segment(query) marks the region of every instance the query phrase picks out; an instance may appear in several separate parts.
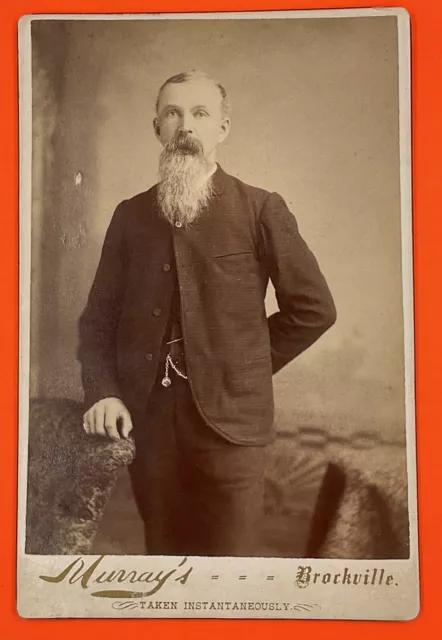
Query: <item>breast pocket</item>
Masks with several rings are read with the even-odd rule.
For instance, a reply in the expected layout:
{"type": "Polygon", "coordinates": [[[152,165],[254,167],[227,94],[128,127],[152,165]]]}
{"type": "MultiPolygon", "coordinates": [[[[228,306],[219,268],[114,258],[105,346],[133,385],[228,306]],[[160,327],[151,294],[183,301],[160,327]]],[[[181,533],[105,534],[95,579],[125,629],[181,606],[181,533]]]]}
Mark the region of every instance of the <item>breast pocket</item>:
{"type": "Polygon", "coordinates": [[[249,251],[250,252],[241,252],[218,255],[214,256],[212,264],[216,273],[223,275],[240,278],[246,275],[250,275],[258,271],[258,263],[253,253],[249,251]]]}
{"type": "Polygon", "coordinates": [[[264,312],[264,305],[266,284],[259,264],[253,252],[239,252],[215,256],[211,262],[211,272],[209,286],[211,290],[216,292],[214,303],[219,312],[217,322],[227,318],[234,321],[237,329],[243,331],[247,325],[249,330],[261,325],[264,312]]]}

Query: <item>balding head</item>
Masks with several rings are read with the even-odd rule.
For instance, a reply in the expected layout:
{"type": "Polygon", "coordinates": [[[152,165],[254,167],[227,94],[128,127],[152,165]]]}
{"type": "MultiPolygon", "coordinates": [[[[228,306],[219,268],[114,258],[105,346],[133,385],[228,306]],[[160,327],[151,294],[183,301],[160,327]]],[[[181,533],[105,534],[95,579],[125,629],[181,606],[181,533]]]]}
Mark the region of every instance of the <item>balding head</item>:
{"type": "Polygon", "coordinates": [[[229,116],[231,111],[231,105],[230,105],[226,90],[220,82],[208,74],[202,71],[193,69],[183,72],[181,72],[168,78],[162,85],[159,90],[155,106],[157,114],[159,109],[161,94],[166,87],[171,84],[179,84],[192,81],[205,81],[214,85],[218,90],[220,94],[222,116],[229,116]]]}

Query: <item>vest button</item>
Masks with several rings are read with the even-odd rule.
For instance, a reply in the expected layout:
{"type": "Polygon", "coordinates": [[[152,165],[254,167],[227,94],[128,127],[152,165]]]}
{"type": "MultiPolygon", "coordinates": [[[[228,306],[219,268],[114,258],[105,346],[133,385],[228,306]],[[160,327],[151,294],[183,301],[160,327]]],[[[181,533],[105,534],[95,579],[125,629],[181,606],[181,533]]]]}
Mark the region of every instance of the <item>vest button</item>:
{"type": "Polygon", "coordinates": [[[180,228],[182,227],[182,223],[180,221],[176,221],[175,223],[175,227],[180,228]]]}
{"type": "Polygon", "coordinates": [[[161,309],[157,308],[156,307],[153,311],[153,315],[156,316],[160,316],[162,312],[161,309]]]}
{"type": "Polygon", "coordinates": [[[147,353],[145,356],[146,360],[151,361],[153,360],[153,354],[151,353],[147,353]]]}
{"type": "Polygon", "coordinates": [[[168,263],[164,264],[162,268],[164,272],[169,272],[171,268],[170,264],[166,264],[168,263]]]}

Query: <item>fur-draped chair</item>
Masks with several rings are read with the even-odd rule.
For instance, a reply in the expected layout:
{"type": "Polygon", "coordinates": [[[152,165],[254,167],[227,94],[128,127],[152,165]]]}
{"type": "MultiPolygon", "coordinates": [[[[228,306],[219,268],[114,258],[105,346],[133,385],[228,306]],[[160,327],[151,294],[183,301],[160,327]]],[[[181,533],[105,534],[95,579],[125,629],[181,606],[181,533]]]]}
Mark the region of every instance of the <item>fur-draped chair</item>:
{"type": "MultiPolygon", "coordinates": [[[[343,446],[331,453],[327,447],[293,438],[277,438],[267,469],[262,553],[258,554],[291,557],[366,559],[387,558],[406,558],[409,554],[409,529],[405,456],[402,451],[400,465],[397,452],[383,460],[381,470],[372,464],[380,457],[372,452],[359,458],[343,446]],[[303,531],[304,553],[293,545],[293,532],[303,531]]],[[[94,539],[121,469],[129,465],[136,453],[132,439],[115,442],[85,435],[82,428],[83,406],[79,403],[68,400],[33,399],[30,404],[29,426],[27,509],[26,520],[26,552],[32,554],[92,554],[94,539]]]]}
{"type": "Polygon", "coordinates": [[[135,454],[135,446],[131,439],[123,439],[117,442],[99,437],[86,436],[82,428],[82,418],[84,410],[80,403],[68,400],[31,399],[29,417],[27,501],[25,551],[30,554],[81,554],[89,552],[121,468],[130,464],[135,454]]]}

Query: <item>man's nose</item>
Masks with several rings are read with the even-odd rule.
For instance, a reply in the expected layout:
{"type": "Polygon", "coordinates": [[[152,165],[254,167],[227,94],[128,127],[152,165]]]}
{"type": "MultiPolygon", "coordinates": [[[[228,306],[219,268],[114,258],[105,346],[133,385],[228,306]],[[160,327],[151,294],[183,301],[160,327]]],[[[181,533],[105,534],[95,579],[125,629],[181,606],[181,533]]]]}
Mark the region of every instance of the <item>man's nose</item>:
{"type": "Polygon", "coordinates": [[[188,133],[192,134],[194,130],[194,121],[192,115],[192,114],[183,113],[181,120],[181,130],[187,133],[188,133]]]}

